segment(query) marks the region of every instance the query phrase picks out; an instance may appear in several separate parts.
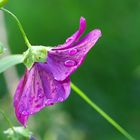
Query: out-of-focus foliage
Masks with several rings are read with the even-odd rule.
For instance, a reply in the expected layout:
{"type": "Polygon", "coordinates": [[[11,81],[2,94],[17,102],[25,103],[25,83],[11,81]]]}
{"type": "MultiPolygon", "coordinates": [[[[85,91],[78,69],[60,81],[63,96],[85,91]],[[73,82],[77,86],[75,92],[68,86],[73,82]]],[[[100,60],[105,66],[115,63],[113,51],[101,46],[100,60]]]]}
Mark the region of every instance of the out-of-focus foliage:
{"type": "Polygon", "coordinates": [[[24,126],[19,127],[21,126],[17,127],[13,127],[14,131],[13,132],[12,128],[10,128],[4,131],[4,133],[7,137],[9,140],[23,140],[28,139],[29,140],[31,137],[32,133],[26,128],[22,127],[24,126]]]}
{"type": "Polygon", "coordinates": [[[0,0],[0,8],[4,6],[7,2],[9,0],[0,0]]]}
{"type": "MultiPolygon", "coordinates": [[[[103,36],[89,54],[83,65],[73,74],[71,78],[75,84],[76,84],[93,100],[98,104],[134,136],[138,139],[140,138],[139,132],[140,130],[140,77],[140,41],[139,37],[140,31],[140,0],[119,0],[115,1],[109,0],[106,1],[102,0],[73,0],[69,1],[63,0],[59,1],[55,0],[45,0],[39,1],[27,0],[21,1],[13,0],[8,3],[7,8],[13,12],[19,17],[30,40],[33,45],[39,45],[54,46],[63,43],[67,37],[69,37],[78,27],[80,16],[84,16],[87,21],[87,28],[86,33],[95,28],[101,28],[103,36]]],[[[29,127],[35,134],[38,139],[43,140],[51,139],[52,140],[85,140],[89,139],[102,140],[122,140],[125,138],[120,134],[92,109],[73,92],[72,91],[69,99],[63,103],[57,104],[53,107],[47,108],[40,112],[35,116],[30,119],[29,127]]],[[[6,27],[7,25],[8,40],[12,53],[20,53],[26,49],[24,42],[14,21],[7,15],[5,15],[6,27]]],[[[13,111],[12,100],[7,97],[7,91],[4,87],[4,80],[0,74],[0,93],[1,97],[0,102],[0,107],[8,111],[6,112],[17,125],[13,111]],[[11,106],[9,107],[9,101],[11,106]]],[[[0,116],[0,139],[4,140],[5,138],[1,132],[6,128],[5,124],[2,118],[0,116]]],[[[23,65],[19,65],[17,68],[19,76],[23,75],[24,69],[23,65]]]]}
{"type": "Polygon", "coordinates": [[[0,55],[3,54],[5,49],[2,43],[0,41],[0,55]]]}

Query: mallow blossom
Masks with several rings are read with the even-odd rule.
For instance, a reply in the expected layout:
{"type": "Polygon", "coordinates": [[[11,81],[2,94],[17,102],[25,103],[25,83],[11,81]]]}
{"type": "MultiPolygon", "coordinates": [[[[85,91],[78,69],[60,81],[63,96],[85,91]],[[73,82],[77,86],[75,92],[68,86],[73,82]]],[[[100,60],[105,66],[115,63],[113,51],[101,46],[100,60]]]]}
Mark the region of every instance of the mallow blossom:
{"type": "Polygon", "coordinates": [[[48,106],[52,105],[56,103],[65,101],[69,96],[70,94],[70,76],[82,63],[90,49],[94,46],[97,41],[101,36],[101,31],[98,29],[93,30],[80,40],[81,35],[83,34],[86,27],[86,20],[82,17],[81,16],[80,22],[80,26],[78,30],[70,37],[69,37],[63,45],[60,45],[50,48],[47,53],[45,62],[35,62],[30,69],[26,69],[25,75],[22,77],[18,85],[14,98],[14,104],[16,116],[20,123],[25,126],[30,115],[32,115],[36,113],[45,107],[48,106]]]}

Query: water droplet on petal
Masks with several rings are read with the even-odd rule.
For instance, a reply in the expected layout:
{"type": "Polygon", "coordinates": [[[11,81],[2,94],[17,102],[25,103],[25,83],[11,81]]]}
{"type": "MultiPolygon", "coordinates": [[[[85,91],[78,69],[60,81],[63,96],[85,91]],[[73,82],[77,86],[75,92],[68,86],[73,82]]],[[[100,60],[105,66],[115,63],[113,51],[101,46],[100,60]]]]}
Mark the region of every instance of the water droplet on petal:
{"type": "Polygon", "coordinates": [[[30,113],[26,111],[22,111],[22,113],[21,114],[25,116],[28,116],[29,114],[30,113]]]}
{"type": "Polygon", "coordinates": [[[46,106],[49,106],[54,104],[52,101],[52,99],[47,99],[45,103],[46,106]]]}
{"type": "Polygon", "coordinates": [[[71,42],[69,41],[73,40],[73,37],[69,37],[71,38],[66,39],[66,43],[71,42]]]}
{"type": "Polygon", "coordinates": [[[69,52],[70,55],[75,55],[77,53],[77,49],[75,47],[73,50],[72,48],[69,52]]]}
{"type": "Polygon", "coordinates": [[[43,98],[45,96],[43,94],[39,94],[38,97],[39,98],[43,98]]]}
{"type": "Polygon", "coordinates": [[[30,115],[33,115],[33,112],[31,110],[30,115]]]}
{"type": "Polygon", "coordinates": [[[57,101],[59,102],[63,102],[65,100],[61,97],[59,97],[57,101]]]}
{"type": "Polygon", "coordinates": [[[70,67],[71,67],[76,65],[76,61],[72,60],[66,60],[64,63],[65,66],[70,67]]]}

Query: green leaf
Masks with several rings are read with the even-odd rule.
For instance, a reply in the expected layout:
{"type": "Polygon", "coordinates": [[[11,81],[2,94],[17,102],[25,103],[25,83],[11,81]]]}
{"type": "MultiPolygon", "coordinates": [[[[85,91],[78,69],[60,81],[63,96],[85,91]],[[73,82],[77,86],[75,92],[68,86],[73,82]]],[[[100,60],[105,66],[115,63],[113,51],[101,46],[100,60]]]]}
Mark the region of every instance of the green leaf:
{"type": "Polygon", "coordinates": [[[0,73],[4,72],[6,70],[12,66],[14,66],[15,65],[23,62],[23,55],[18,55],[20,54],[16,55],[13,55],[7,56],[3,58],[0,59],[0,73]]]}
{"type": "Polygon", "coordinates": [[[31,132],[26,128],[20,126],[18,127],[14,127],[12,128],[16,131],[14,133],[13,130],[10,128],[4,131],[4,134],[7,135],[8,138],[14,140],[19,140],[20,139],[21,140],[30,139],[31,135],[32,137],[32,132],[31,132]]]}
{"type": "Polygon", "coordinates": [[[5,2],[6,4],[8,0],[0,0],[0,8],[4,6],[5,4],[5,2]]]}

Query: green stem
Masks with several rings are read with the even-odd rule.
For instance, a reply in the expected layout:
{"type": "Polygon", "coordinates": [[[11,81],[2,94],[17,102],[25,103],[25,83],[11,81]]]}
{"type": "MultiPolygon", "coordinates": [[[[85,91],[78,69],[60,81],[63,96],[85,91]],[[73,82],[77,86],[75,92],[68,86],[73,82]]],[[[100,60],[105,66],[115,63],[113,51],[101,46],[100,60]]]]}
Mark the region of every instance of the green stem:
{"type": "Polygon", "coordinates": [[[120,132],[128,139],[131,140],[136,140],[124,129],[115,121],[107,114],[97,105],[87,97],[83,91],[82,91],[75,85],[71,82],[71,88],[79,95],[81,95],[79,96],[83,99],[94,109],[105,119],[112,125],[120,132]]]}
{"type": "Polygon", "coordinates": [[[12,124],[4,112],[0,109],[0,112],[5,120],[6,120],[9,126],[12,130],[15,134],[16,133],[14,129],[12,124]]]}
{"type": "Polygon", "coordinates": [[[27,46],[29,49],[31,46],[31,45],[26,35],[22,26],[22,25],[18,19],[13,13],[8,10],[4,8],[1,8],[1,10],[11,15],[15,20],[16,21],[19,28],[21,32],[27,46]]]}

